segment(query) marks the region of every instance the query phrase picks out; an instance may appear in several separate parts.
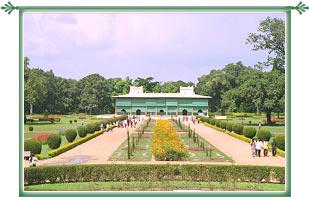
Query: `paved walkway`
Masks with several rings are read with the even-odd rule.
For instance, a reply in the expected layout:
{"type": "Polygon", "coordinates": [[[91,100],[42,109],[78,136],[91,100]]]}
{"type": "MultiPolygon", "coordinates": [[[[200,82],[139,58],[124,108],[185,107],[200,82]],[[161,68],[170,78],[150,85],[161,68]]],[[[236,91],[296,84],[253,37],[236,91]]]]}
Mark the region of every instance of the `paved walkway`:
{"type": "MultiPolygon", "coordinates": [[[[192,163],[196,164],[201,163],[205,164],[208,162],[195,162],[167,161],[132,162],[112,161],[107,161],[112,154],[126,139],[127,135],[127,128],[116,128],[111,132],[105,133],[89,141],[82,144],[77,147],[55,157],[48,159],[39,161],[37,166],[46,165],[54,165],[68,163],[74,159],[74,163],[95,164],[106,164],[115,163],[119,164],[126,163],[137,163],[141,164],[152,163],[166,163],[175,164],[192,163]]],[[[271,156],[265,157],[252,157],[251,153],[251,149],[249,144],[226,134],[201,124],[190,124],[191,128],[196,130],[198,134],[234,160],[234,164],[239,165],[285,166],[285,158],[279,156],[275,157],[271,156]]],[[[218,162],[218,164],[233,164],[229,162],[218,162]]],[[[129,128],[130,133],[134,133],[134,128],[129,128]]],[[[28,162],[24,160],[24,166],[28,167],[28,162]]],[[[209,162],[207,163],[215,164],[215,162],[209,162]]]]}

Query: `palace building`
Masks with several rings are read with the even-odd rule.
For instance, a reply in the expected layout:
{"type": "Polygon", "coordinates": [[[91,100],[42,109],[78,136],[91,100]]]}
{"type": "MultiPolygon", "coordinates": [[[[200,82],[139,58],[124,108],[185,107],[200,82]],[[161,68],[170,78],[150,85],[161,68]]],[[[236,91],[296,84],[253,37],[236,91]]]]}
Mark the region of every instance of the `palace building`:
{"type": "Polygon", "coordinates": [[[143,87],[138,87],[130,86],[130,92],[125,95],[114,96],[115,100],[115,115],[122,115],[124,114],[133,115],[186,115],[190,116],[200,114],[208,115],[208,99],[213,97],[207,96],[198,95],[194,93],[193,87],[180,87],[180,93],[143,93],[143,87]]]}

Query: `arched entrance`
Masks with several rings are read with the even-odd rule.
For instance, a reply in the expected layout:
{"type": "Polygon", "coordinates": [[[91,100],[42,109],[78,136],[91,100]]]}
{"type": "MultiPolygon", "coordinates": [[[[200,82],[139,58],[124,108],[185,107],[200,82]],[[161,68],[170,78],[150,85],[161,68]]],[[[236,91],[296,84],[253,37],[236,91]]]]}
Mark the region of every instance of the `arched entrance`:
{"type": "Polygon", "coordinates": [[[185,108],[182,112],[182,115],[187,115],[187,110],[185,108]]]}
{"type": "Polygon", "coordinates": [[[126,114],[126,110],[124,109],[121,110],[122,115],[125,115],[126,114]]]}
{"type": "Polygon", "coordinates": [[[139,109],[136,110],[136,115],[141,115],[141,110],[139,109]]]}
{"type": "Polygon", "coordinates": [[[200,109],[199,108],[198,113],[202,113],[204,112],[200,109]]]}
{"type": "Polygon", "coordinates": [[[162,115],[160,116],[164,115],[164,110],[161,109],[159,112],[159,115],[162,115]]]}

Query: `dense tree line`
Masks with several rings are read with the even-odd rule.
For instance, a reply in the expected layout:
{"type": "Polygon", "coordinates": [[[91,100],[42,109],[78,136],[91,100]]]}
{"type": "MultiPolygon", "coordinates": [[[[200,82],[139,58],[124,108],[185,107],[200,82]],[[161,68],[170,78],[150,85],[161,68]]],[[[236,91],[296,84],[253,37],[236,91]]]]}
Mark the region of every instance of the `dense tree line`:
{"type": "Polygon", "coordinates": [[[174,93],[180,91],[180,86],[194,86],[194,83],[190,82],[185,82],[180,80],[175,82],[171,81],[163,83],[156,81],[155,82],[153,77],[142,78],[138,78],[134,80],[128,77],[124,79],[120,78],[111,78],[107,79],[98,74],[91,74],[79,80],[67,79],[55,76],[52,70],[46,72],[38,68],[29,69],[30,58],[26,57],[24,59],[24,102],[25,114],[41,114],[47,111],[48,113],[53,114],[84,113],[95,114],[110,113],[114,113],[114,101],[113,96],[121,95],[129,93],[130,86],[144,86],[144,92],[169,92],[174,93]]]}
{"type": "Polygon", "coordinates": [[[29,69],[30,59],[27,57],[24,58],[24,102],[25,114],[40,113],[46,112],[56,114],[79,113],[81,112],[93,114],[108,113],[114,113],[114,101],[113,96],[120,95],[128,93],[131,85],[144,87],[144,92],[157,92],[172,93],[179,92],[180,86],[194,86],[196,94],[213,96],[209,102],[210,112],[220,112],[224,115],[226,111],[235,112],[254,112],[259,113],[262,111],[266,113],[268,123],[271,123],[271,112],[284,112],[285,108],[285,49],[284,22],[279,19],[272,19],[268,17],[265,21],[261,21],[258,29],[259,33],[250,33],[245,43],[254,45],[252,50],[267,50],[269,55],[265,62],[257,62],[254,68],[245,66],[242,62],[233,63],[226,65],[223,69],[211,70],[209,74],[205,74],[198,77],[198,83],[186,82],[180,80],[176,81],[169,81],[164,83],[157,81],[152,77],[132,79],[128,77],[124,79],[120,78],[113,78],[107,79],[98,74],[91,74],[79,80],[69,79],[55,76],[52,70],[46,72],[37,68],[29,69]],[[263,71],[263,67],[268,67],[272,66],[271,71],[263,71]]]}

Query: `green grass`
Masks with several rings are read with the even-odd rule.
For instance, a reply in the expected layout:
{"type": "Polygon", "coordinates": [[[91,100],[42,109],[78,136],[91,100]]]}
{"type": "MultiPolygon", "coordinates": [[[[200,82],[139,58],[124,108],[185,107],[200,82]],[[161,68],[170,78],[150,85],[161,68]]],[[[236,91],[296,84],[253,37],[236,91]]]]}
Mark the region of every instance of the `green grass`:
{"type": "Polygon", "coordinates": [[[95,116],[87,116],[86,119],[80,119],[77,117],[71,116],[67,116],[65,117],[61,117],[61,118],[60,122],[56,122],[52,123],[47,121],[38,122],[40,121],[36,120],[33,122],[29,122],[25,123],[24,128],[24,132],[26,133],[30,132],[29,129],[30,126],[33,126],[35,132],[36,131],[45,131],[43,132],[49,131],[53,131],[55,132],[59,130],[60,129],[64,130],[68,129],[72,129],[76,128],[82,124],[82,122],[87,123],[92,122],[96,122],[96,120],[90,120],[95,116]],[[75,123],[74,121],[76,118],[77,122],[75,123]],[[72,120],[72,123],[70,123],[70,120],[72,120]]]}
{"type": "Polygon", "coordinates": [[[188,137],[188,133],[181,133],[183,134],[179,134],[179,135],[181,138],[186,147],[188,148],[189,156],[188,160],[191,161],[200,161],[226,162],[232,162],[232,159],[226,155],[207,141],[201,137],[199,135],[199,143],[204,142],[205,148],[208,147],[212,148],[213,149],[210,154],[210,151],[202,150],[190,150],[190,148],[200,148],[199,145],[200,144],[194,143],[192,136],[191,138],[188,137]]]}
{"type": "Polygon", "coordinates": [[[193,189],[197,190],[210,191],[285,191],[285,184],[260,183],[244,182],[200,182],[178,181],[164,181],[158,182],[146,181],[142,182],[138,181],[133,181],[131,182],[84,182],[68,183],[46,184],[33,185],[29,186],[25,186],[24,190],[27,191],[168,191],[185,189],[188,190],[193,189]]]}
{"type": "MultiPolygon", "coordinates": [[[[114,153],[110,156],[109,161],[151,161],[151,156],[152,158],[151,151],[151,144],[152,134],[148,133],[144,133],[144,134],[140,139],[136,147],[138,148],[133,151],[133,154],[129,160],[128,158],[128,154],[127,150],[128,146],[127,147],[128,142],[127,139],[120,145],[114,153]]],[[[130,140],[132,140],[132,136],[134,136],[135,140],[137,138],[137,134],[131,134],[130,136],[130,140]]]]}

